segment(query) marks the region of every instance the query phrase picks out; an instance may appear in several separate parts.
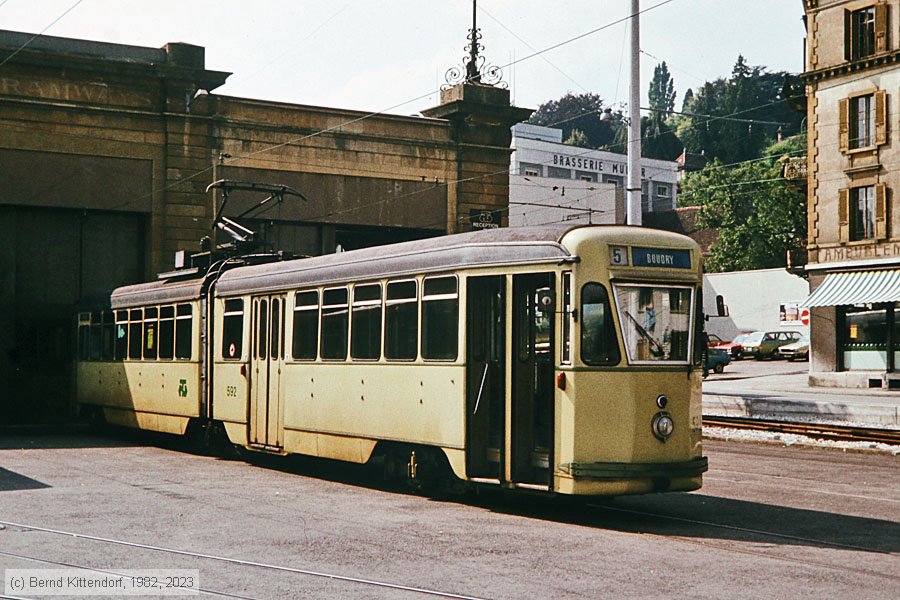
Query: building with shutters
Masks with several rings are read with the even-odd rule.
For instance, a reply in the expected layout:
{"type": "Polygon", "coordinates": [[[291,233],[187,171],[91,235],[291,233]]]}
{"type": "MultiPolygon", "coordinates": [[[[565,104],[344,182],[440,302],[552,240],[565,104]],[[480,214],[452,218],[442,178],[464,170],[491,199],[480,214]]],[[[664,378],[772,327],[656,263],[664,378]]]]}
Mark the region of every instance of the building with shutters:
{"type": "Polygon", "coordinates": [[[900,387],[900,271],[900,104],[900,0],[805,0],[807,34],[805,79],[808,103],[808,272],[811,294],[804,303],[811,308],[811,384],[857,387],[900,387]]]}
{"type": "Polygon", "coordinates": [[[310,255],[471,230],[493,215],[498,225],[507,225],[510,127],[533,111],[511,106],[508,90],[488,85],[460,83],[442,91],[439,105],[422,111],[427,116],[399,116],[231,97],[213,93],[231,74],[205,68],[205,48],[179,43],[153,48],[0,31],[0,55],[5,58],[0,80],[0,381],[0,422],[52,421],[66,413],[70,380],[75,302],[93,293],[152,278],[173,268],[176,251],[199,251],[203,236],[214,236],[213,219],[222,202],[221,193],[206,187],[220,179],[290,186],[304,195],[269,202],[250,218],[242,216],[266,197],[244,191],[233,192],[222,214],[237,219],[279,250],[310,255]]]}

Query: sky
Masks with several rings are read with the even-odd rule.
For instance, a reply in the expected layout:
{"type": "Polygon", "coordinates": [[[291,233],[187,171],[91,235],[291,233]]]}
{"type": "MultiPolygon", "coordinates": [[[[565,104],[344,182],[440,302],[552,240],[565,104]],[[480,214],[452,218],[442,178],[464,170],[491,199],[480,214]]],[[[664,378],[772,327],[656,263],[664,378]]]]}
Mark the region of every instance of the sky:
{"type": "MultiPolygon", "coordinates": [[[[225,84],[212,93],[300,104],[411,115],[439,104],[439,91],[448,68],[464,65],[466,37],[472,25],[472,0],[151,0],[0,0],[0,29],[157,48],[174,41],[206,47],[206,68],[233,73],[225,84]]],[[[631,0],[477,0],[477,21],[486,62],[501,68],[515,106],[533,108],[569,93],[594,92],[615,106],[627,106],[629,71],[627,22],[631,0]]],[[[646,91],[655,66],[665,60],[674,79],[679,109],[685,91],[720,77],[728,77],[739,53],[752,65],[794,72],[803,70],[803,3],[799,0],[640,0],[642,106],[646,106],[646,91]]]]}

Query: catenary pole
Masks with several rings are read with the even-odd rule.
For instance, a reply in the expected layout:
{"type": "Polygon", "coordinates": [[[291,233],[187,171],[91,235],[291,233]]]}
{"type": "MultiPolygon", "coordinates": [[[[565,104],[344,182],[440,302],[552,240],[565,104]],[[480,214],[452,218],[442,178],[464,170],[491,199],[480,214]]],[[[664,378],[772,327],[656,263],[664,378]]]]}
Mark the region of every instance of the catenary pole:
{"type": "Polygon", "coordinates": [[[641,130],[640,107],[640,53],[639,0],[631,0],[631,21],[630,40],[631,51],[629,113],[628,139],[627,146],[627,182],[626,187],[627,225],[642,226],[641,197],[641,130]]]}

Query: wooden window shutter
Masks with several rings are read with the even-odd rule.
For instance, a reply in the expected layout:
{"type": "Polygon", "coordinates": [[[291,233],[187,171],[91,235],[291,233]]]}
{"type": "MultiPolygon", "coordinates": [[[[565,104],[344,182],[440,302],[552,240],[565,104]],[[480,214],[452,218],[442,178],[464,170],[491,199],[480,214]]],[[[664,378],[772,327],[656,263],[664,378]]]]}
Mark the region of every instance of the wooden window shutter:
{"type": "Polygon", "coordinates": [[[844,14],[844,50],[845,60],[850,61],[852,58],[852,27],[851,12],[845,9],[844,14]]]}
{"type": "Polygon", "coordinates": [[[847,187],[839,191],[838,217],[839,223],[839,242],[848,242],[850,238],[850,227],[849,223],[850,207],[850,191],[847,187]]]}
{"type": "Polygon", "coordinates": [[[839,147],[842,152],[847,152],[849,149],[849,139],[850,135],[849,126],[849,109],[850,101],[847,97],[839,101],[839,147]]]}
{"type": "Polygon", "coordinates": [[[885,184],[879,184],[875,186],[875,239],[882,240],[887,238],[887,190],[885,184]]]}
{"type": "Polygon", "coordinates": [[[882,145],[887,143],[887,96],[885,91],[879,91],[874,94],[875,110],[875,145],[882,145]]]}
{"type": "Polygon", "coordinates": [[[889,39],[888,34],[889,30],[888,21],[888,6],[883,3],[875,5],[875,20],[874,24],[875,36],[875,53],[887,52],[889,49],[889,39]]]}

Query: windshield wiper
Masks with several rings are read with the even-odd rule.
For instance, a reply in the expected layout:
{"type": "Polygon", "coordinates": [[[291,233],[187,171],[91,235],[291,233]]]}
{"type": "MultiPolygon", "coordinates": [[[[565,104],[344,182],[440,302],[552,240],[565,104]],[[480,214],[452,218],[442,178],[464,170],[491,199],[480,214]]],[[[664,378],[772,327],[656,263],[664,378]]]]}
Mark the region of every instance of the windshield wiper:
{"type": "Polygon", "coordinates": [[[665,353],[665,349],[660,342],[656,340],[653,336],[646,331],[629,311],[625,311],[625,315],[628,316],[633,323],[639,334],[651,344],[650,351],[651,355],[657,358],[663,357],[665,353]]]}

